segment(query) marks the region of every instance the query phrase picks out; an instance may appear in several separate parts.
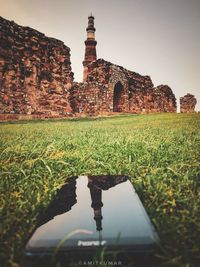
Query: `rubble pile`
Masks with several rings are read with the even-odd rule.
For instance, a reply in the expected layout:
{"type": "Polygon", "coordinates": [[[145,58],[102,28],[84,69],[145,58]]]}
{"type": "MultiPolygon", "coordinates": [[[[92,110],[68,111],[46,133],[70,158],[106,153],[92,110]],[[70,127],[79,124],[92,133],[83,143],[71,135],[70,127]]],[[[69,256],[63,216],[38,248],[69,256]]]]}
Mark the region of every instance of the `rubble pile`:
{"type": "Polygon", "coordinates": [[[183,113],[188,113],[195,112],[195,108],[197,101],[195,97],[194,96],[194,95],[188,93],[184,96],[180,98],[180,112],[183,113]]]}
{"type": "Polygon", "coordinates": [[[0,67],[0,114],[36,114],[48,116],[56,116],[65,115],[71,112],[71,108],[69,102],[69,93],[73,79],[73,74],[71,70],[70,54],[70,50],[63,42],[53,38],[48,38],[43,34],[31,28],[17,25],[13,22],[0,17],[0,30],[1,48],[0,67]]]}

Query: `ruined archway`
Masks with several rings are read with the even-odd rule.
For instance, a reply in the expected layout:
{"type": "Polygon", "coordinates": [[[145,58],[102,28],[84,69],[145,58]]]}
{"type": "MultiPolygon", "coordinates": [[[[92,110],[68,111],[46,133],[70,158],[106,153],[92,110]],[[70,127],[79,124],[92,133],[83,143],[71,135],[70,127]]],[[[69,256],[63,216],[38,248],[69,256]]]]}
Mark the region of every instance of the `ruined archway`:
{"type": "Polygon", "coordinates": [[[114,88],[113,95],[113,112],[122,112],[123,108],[124,100],[124,88],[122,84],[120,83],[122,82],[117,82],[114,88]]]}

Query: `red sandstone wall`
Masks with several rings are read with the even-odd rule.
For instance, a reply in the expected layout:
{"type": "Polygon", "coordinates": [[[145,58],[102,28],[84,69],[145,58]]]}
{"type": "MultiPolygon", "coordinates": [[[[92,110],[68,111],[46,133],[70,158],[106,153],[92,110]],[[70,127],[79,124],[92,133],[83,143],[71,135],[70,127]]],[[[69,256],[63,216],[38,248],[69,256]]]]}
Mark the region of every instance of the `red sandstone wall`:
{"type": "Polygon", "coordinates": [[[120,112],[143,113],[166,112],[176,112],[176,99],[171,89],[164,84],[154,88],[150,76],[143,76],[135,72],[128,71],[122,67],[118,66],[106,61],[100,59],[88,65],[88,75],[86,83],[74,83],[73,90],[72,105],[74,112],[80,112],[88,114],[96,114],[116,111],[120,112]],[[119,96],[119,108],[115,109],[115,89],[117,84],[120,84],[122,90],[119,96]]]}
{"type": "Polygon", "coordinates": [[[197,101],[195,97],[194,96],[194,95],[188,93],[188,94],[183,97],[180,98],[180,112],[183,113],[188,113],[195,112],[195,108],[197,101]]]}
{"type": "Polygon", "coordinates": [[[94,82],[89,82],[91,83],[74,83],[72,91],[71,104],[72,108],[75,113],[82,113],[90,115],[108,113],[108,112],[112,112],[112,107],[110,103],[112,102],[112,95],[105,87],[94,82]]]}
{"type": "Polygon", "coordinates": [[[69,102],[69,94],[73,78],[73,74],[71,70],[70,55],[70,49],[61,41],[51,38],[46,37],[45,35],[35,30],[28,27],[23,27],[0,17],[0,89],[0,114],[44,114],[48,116],[56,116],[65,115],[72,111],[69,102]]]}

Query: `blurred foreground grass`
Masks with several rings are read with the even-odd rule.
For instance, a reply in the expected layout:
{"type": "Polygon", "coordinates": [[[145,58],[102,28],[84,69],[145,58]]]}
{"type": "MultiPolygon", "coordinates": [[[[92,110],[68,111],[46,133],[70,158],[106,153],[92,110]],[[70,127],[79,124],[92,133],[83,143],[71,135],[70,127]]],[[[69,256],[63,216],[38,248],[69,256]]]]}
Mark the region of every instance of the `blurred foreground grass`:
{"type": "Polygon", "coordinates": [[[24,246],[29,235],[36,225],[39,213],[48,205],[56,191],[64,184],[68,176],[82,174],[124,174],[129,175],[151,219],[155,223],[161,239],[161,248],[155,257],[161,258],[157,266],[174,266],[187,267],[200,266],[200,221],[200,114],[158,114],[156,115],[131,115],[108,118],[95,119],[44,121],[38,121],[0,124],[0,221],[0,235],[1,241],[0,254],[2,266],[24,266],[21,262],[24,246]]]}

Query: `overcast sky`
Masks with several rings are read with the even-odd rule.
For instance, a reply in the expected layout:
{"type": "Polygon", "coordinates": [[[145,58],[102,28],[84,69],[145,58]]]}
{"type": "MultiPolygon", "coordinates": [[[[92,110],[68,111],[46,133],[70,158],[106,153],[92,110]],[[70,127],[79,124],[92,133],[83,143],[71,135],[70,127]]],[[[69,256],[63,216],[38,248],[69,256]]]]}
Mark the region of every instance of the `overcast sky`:
{"type": "Polygon", "coordinates": [[[195,95],[198,101],[196,109],[200,111],[200,0],[0,0],[0,15],[7,19],[12,20],[21,25],[34,28],[44,33],[48,36],[60,39],[71,49],[71,54],[72,70],[75,74],[75,81],[81,81],[83,70],[82,63],[84,56],[84,41],[86,38],[87,16],[92,12],[95,16],[95,20],[97,47],[97,57],[104,59],[133,71],[138,72],[143,75],[150,75],[155,86],[162,84],[166,84],[170,86],[175,94],[179,105],[179,98],[187,93],[191,93],[195,95]]]}

